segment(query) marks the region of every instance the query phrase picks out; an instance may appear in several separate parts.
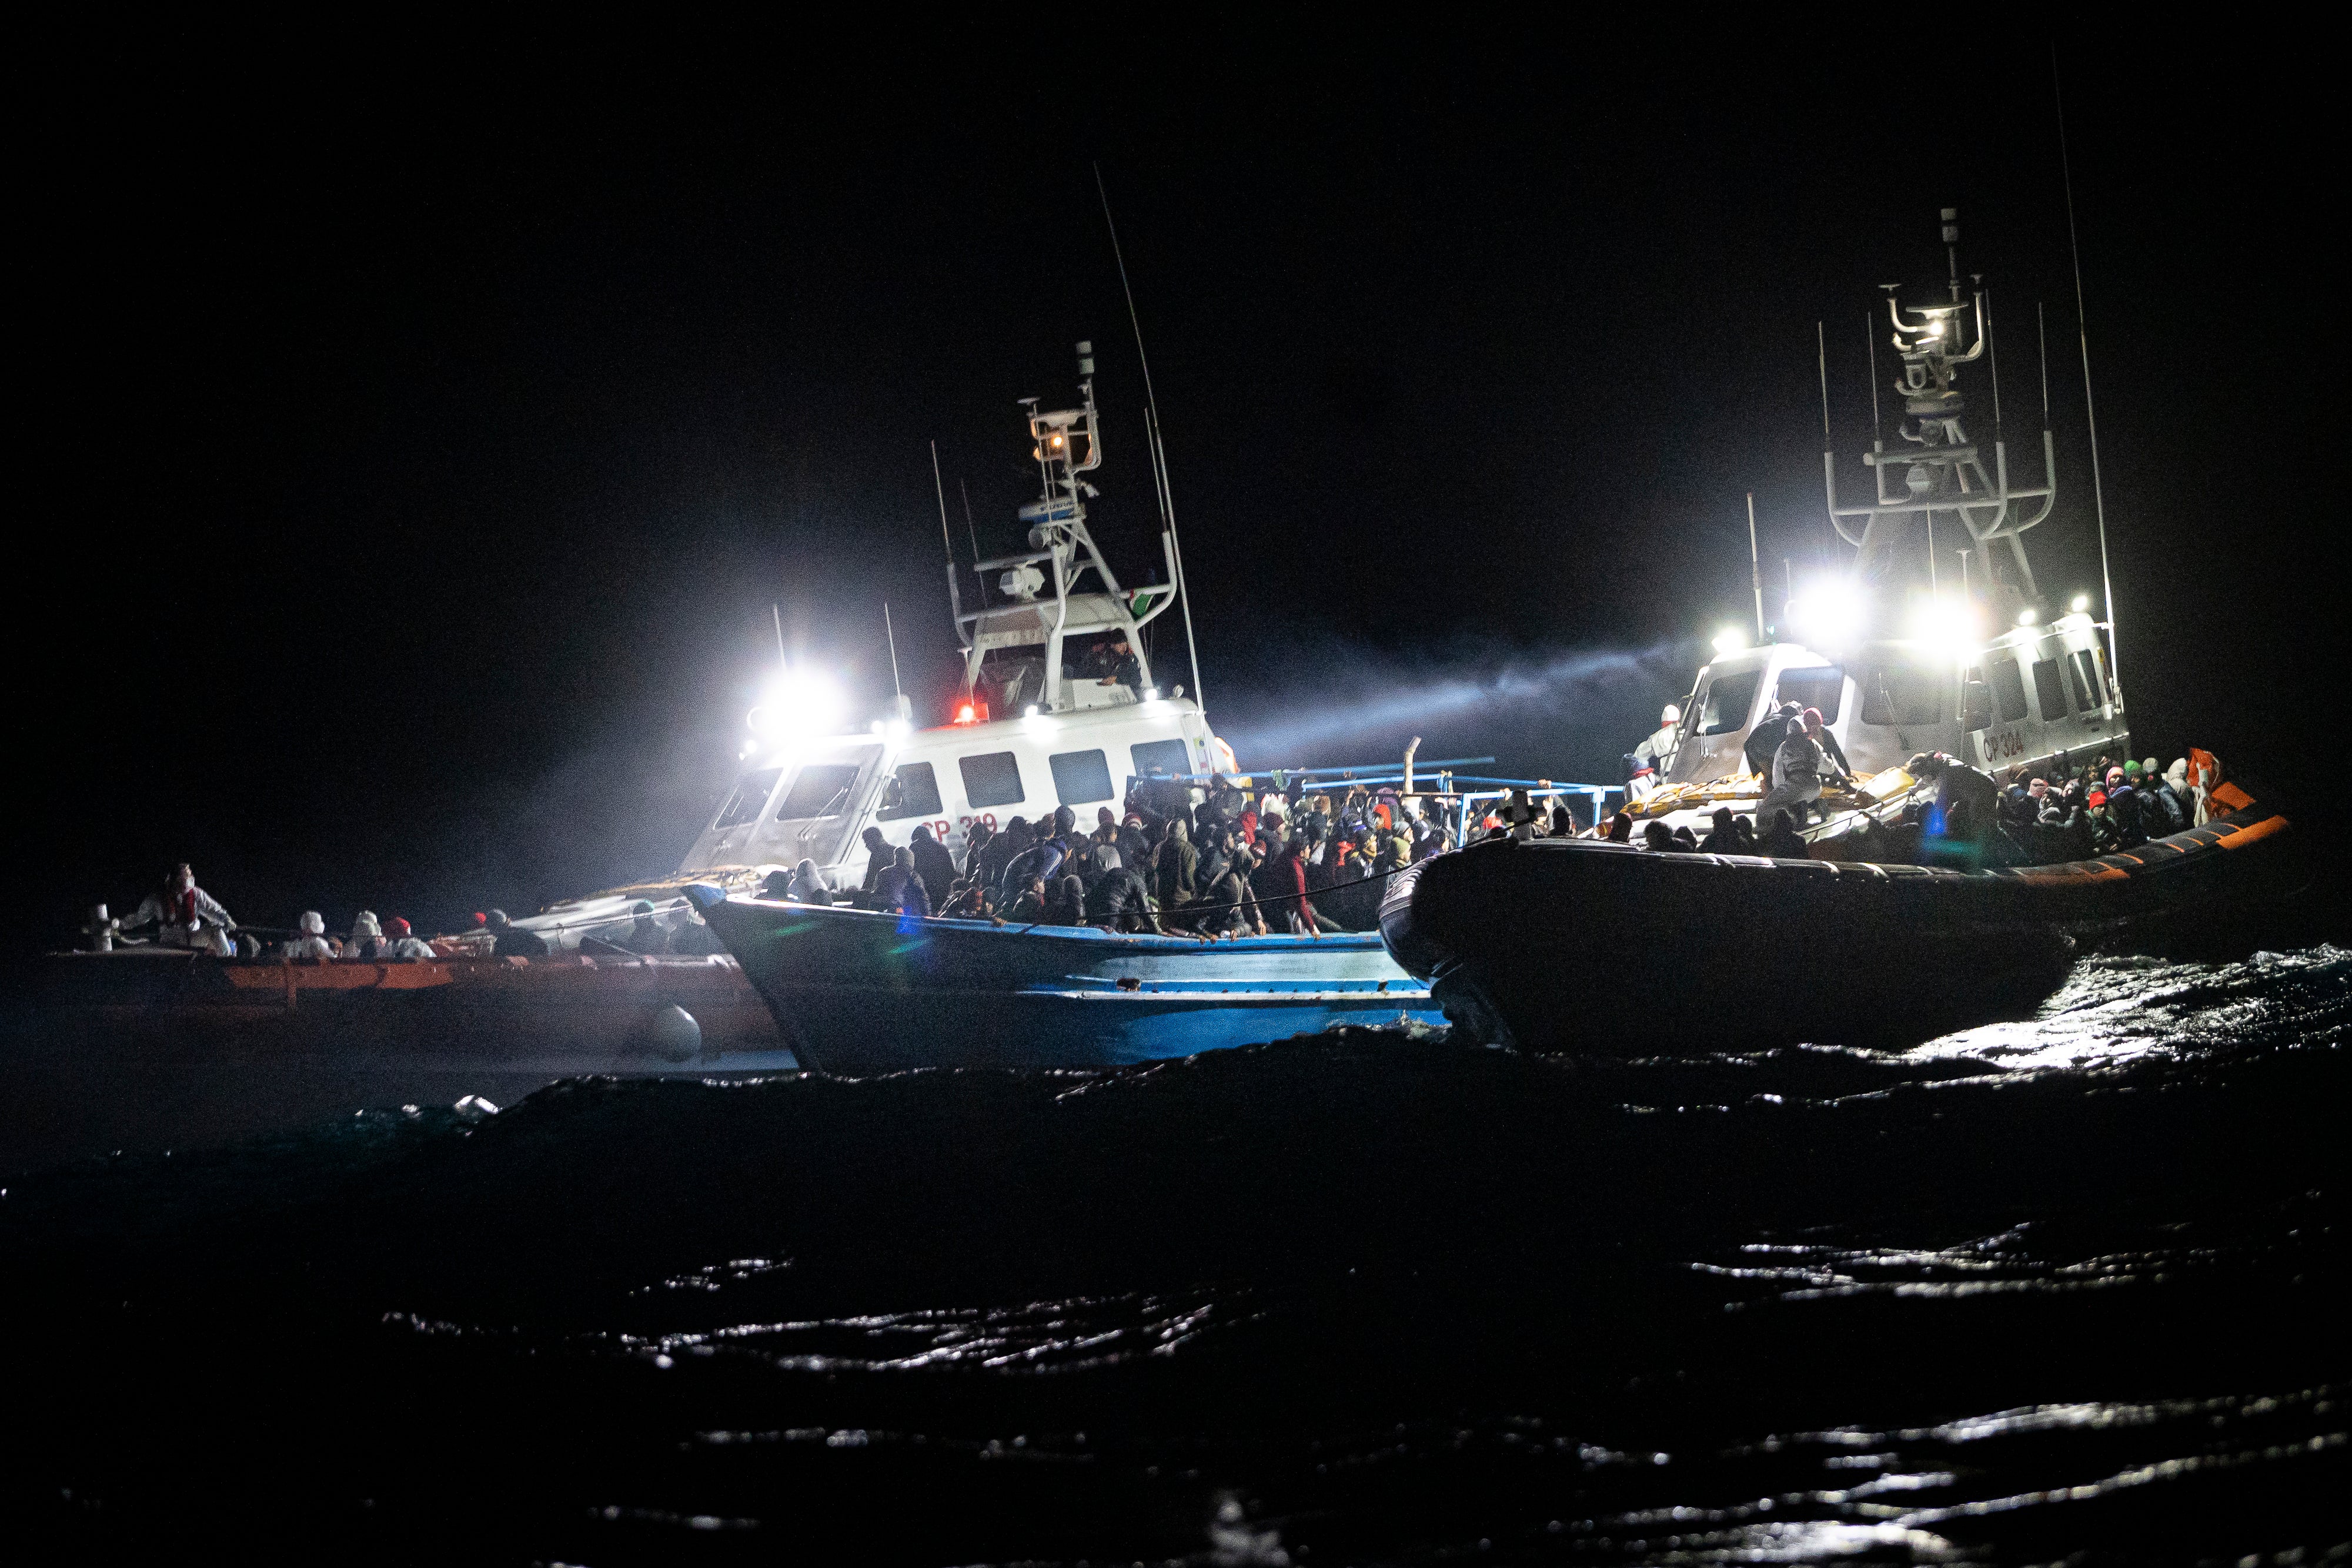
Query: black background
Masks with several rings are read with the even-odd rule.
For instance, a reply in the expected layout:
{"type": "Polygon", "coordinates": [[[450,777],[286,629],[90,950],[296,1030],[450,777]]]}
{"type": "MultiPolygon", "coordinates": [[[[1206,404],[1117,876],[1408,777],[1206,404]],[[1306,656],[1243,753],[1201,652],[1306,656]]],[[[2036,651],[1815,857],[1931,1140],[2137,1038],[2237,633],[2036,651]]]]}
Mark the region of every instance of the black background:
{"type": "MultiPolygon", "coordinates": [[[[936,721],[955,679],[927,442],[939,442],[960,558],[970,559],[956,483],[968,481],[984,551],[1008,548],[1034,482],[1014,399],[1074,392],[1073,341],[1094,340],[1108,452],[1095,527],[1133,580],[1157,567],[1136,355],[1090,166],[1108,181],[1158,382],[1212,716],[1248,766],[1372,760],[1422,732],[1424,756],[1495,752],[1509,771],[1601,779],[1687,682],[1709,632],[1748,612],[1743,491],[1755,491],[1766,560],[1823,561],[1815,320],[1827,323],[1831,413],[1847,483],[1869,438],[1864,327],[1883,282],[1939,278],[1937,208],[1962,209],[1963,264],[1994,288],[2011,434],[2033,430],[2033,305],[2046,304],[2063,500],[2031,548],[2049,589],[2096,588],[2098,569],[2051,63],[2063,62],[2126,686],[2145,755],[2204,743],[2244,766],[2301,769],[2342,636],[2326,507],[2335,131],[2310,70],[2263,38],[2061,29],[1618,36],[1488,20],[1472,36],[1219,14],[1130,33],[1064,14],[1018,14],[953,31],[896,26],[593,39],[124,33],[28,45],[19,170],[15,749],[26,882],[9,943],[57,942],[89,902],[127,906],[179,857],[248,922],[367,907],[436,927],[493,902],[514,909],[674,866],[725,785],[780,609],[795,651],[839,671],[866,716],[887,703],[885,598],[918,712],[936,721]]],[[[1162,681],[1191,680],[1173,616],[1153,629],[1162,681]]]]}

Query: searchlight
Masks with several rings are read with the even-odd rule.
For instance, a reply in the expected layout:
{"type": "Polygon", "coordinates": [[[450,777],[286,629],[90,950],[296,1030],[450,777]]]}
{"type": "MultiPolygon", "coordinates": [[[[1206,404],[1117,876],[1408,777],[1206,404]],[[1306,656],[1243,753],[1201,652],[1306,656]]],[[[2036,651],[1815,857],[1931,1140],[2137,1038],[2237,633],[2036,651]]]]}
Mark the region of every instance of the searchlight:
{"type": "Polygon", "coordinates": [[[1863,631],[1866,607],[1865,597],[1858,586],[1845,578],[1830,578],[1812,583],[1787,606],[1787,618],[1792,630],[1805,643],[1832,648],[1853,642],[1863,631]]]}
{"type": "Polygon", "coordinates": [[[2087,613],[2091,607],[2091,598],[2086,592],[2074,595],[2070,603],[2070,611],[2077,614],[2087,613]]]}
{"type": "Polygon", "coordinates": [[[1717,655],[1722,656],[1744,650],[1750,644],[1747,633],[1736,627],[1727,627],[1718,632],[1712,640],[1711,645],[1717,655]]]}
{"type": "Polygon", "coordinates": [[[757,739],[771,745],[788,744],[830,733],[839,727],[845,706],[838,685],[814,669],[789,669],[764,692],[762,701],[747,714],[747,723],[757,739]]]}

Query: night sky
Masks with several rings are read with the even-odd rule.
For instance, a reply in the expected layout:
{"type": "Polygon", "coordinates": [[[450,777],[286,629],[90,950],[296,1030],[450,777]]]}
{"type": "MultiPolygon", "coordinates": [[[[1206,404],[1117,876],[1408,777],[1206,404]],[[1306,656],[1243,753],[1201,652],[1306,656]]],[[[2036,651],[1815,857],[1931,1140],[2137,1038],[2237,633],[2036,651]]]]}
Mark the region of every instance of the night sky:
{"type": "MultiPolygon", "coordinates": [[[[1866,484],[1865,323],[1884,282],[1940,279],[1937,208],[1961,208],[1963,264],[1993,288],[2011,456],[2035,467],[2034,304],[2047,306],[2063,500],[2028,548],[2053,592],[2096,586],[2089,464],[2046,37],[1956,31],[1902,62],[1888,21],[1835,38],[1489,32],[1466,42],[1227,22],[1111,39],[1076,13],[1026,13],[965,32],[710,37],[639,53],[197,37],[84,41],[36,53],[39,109],[19,145],[19,685],[15,734],[33,873],[7,939],[57,943],[92,901],[126,908],[179,857],[244,920],[369,907],[433,926],[674,868],[730,776],[754,683],[773,667],[773,603],[797,652],[838,668],[867,717],[888,703],[885,599],[919,715],[936,722],[956,679],[927,443],[938,441],[961,559],[967,483],[984,552],[1010,549],[1035,483],[1015,399],[1066,405],[1076,340],[1095,342],[1107,455],[1093,526],[1131,581],[1158,567],[1136,351],[1093,183],[1098,160],[1125,245],[1166,431],[1212,718],[1249,766],[1377,760],[1418,731],[1426,755],[1496,754],[1510,771],[1606,779],[1748,598],[1743,491],[1754,490],[1770,574],[1826,560],[1814,322],[1827,323],[1832,421],[1846,484],[1866,484]]],[[[2310,766],[2308,673],[2344,651],[2324,412],[2342,402],[2326,350],[2338,278],[2331,105],[2296,67],[2252,44],[2121,27],[2061,35],[2126,681],[2144,752],[2202,743],[2274,774],[2310,766]]],[[[1174,615],[1154,627],[1162,681],[1190,681],[1174,615]]]]}

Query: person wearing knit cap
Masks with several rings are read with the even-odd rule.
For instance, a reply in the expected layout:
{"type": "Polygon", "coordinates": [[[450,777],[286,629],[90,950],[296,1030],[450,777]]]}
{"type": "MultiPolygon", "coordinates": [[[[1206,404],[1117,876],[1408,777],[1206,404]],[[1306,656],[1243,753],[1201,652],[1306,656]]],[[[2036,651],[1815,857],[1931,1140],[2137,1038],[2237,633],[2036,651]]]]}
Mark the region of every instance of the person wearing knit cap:
{"type": "Polygon", "coordinates": [[[409,922],[403,918],[394,916],[384,927],[385,940],[380,955],[390,961],[413,962],[428,960],[437,956],[431,945],[415,935],[409,922]]]}

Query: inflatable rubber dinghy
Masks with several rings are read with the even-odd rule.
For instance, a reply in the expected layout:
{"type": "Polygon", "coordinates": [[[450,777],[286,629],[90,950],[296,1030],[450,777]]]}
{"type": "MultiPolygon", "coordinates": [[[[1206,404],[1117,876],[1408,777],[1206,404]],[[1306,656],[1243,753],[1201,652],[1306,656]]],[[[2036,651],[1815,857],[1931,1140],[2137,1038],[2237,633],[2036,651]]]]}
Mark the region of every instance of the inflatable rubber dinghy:
{"type": "Polygon", "coordinates": [[[1623,1057],[1742,1049],[1798,1042],[1895,1046],[2029,1012],[2061,984],[2075,952],[2085,946],[2116,947],[2294,891],[2305,875],[2285,816],[2257,800],[2242,783],[2216,795],[2233,808],[2203,826],[2094,860],[2026,868],[1963,871],[1916,866],[1654,852],[1586,839],[1488,841],[1426,862],[1392,880],[1381,909],[1381,934],[1391,956],[1421,980],[1457,1030],[1491,1044],[1623,1057]]]}

